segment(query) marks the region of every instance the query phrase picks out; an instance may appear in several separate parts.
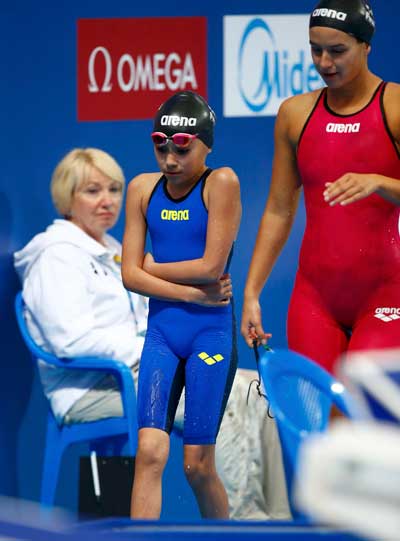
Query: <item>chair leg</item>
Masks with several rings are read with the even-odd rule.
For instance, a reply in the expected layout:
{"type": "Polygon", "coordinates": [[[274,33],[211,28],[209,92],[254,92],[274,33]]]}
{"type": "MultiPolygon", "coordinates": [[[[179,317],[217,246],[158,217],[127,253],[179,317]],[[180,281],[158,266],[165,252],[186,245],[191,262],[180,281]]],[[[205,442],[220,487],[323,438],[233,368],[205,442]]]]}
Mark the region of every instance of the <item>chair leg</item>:
{"type": "Polygon", "coordinates": [[[41,489],[41,497],[40,499],[42,506],[48,507],[52,507],[54,504],[62,457],[64,450],[64,444],[62,438],[62,434],[52,414],[49,411],[48,416],[46,442],[43,466],[41,489]]]}

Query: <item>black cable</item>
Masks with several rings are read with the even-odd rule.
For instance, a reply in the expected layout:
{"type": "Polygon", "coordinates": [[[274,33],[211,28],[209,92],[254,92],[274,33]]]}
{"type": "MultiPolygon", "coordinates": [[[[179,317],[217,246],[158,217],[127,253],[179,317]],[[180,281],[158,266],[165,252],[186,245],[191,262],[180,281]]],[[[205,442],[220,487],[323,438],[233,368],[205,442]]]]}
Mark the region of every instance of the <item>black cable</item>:
{"type": "MultiPolygon", "coordinates": [[[[268,417],[272,419],[274,418],[271,413],[269,401],[267,395],[262,392],[261,387],[261,378],[259,368],[259,357],[258,344],[256,338],[253,342],[253,350],[255,355],[258,378],[254,379],[250,382],[247,394],[246,403],[248,405],[251,388],[254,382],[256,384],[256,388],[259,396],[266,399],[268,403],[267,413],[268,417]]],[[[269,346],[263,345],[263,348],[267,351],[273,351],[269,346]]]]}

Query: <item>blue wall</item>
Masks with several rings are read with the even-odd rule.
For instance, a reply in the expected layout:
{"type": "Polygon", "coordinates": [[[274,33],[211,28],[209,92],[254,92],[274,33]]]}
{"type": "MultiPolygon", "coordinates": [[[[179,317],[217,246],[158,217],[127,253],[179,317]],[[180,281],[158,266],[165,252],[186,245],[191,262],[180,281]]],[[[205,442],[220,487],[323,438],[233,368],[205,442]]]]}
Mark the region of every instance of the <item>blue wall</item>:
{"type": "MultiPolygon", "coordinates": [[[[19,286],[12,265],[12,252],[21,247],[36,233],[44,229],[55,216],[48,190],[49,180],[54,166],[67,151],[76,146],[96,146],[108,150],[121,164],[128,179],[140,172],[155,169],[155,162],[148,134],[151,129],[151,121],[92,122],[78,123],[76,108],[76,22],[78,18],[164,16],[208,16],[208,97],[218,117],[215,148],[209,159],[210,166],[231,165],[241,178],[244,214],[232,268],[239,316],[241,309],[243,287],[258,224],[268,190],[272,151],[273,117],[245,118],[222,118],[223,56],[222,16],[228,14],[309,13],[315,0],[288,0],[284,3],[268,0],[180,2],[153,0],[150,4],[127,1],[111,2],[103,0],[70,1],[65,3],[24,0],[11,7],[0,6],[1,23],[0,42],[2,54],[1,105],[0,244],[0,340],[2,355],[0,446],[0,493],[31,499],[38,499],[46,407],[34,369],[18,335],[13,315],[13,298],[19,286]]],[[[263,294],[265,326],[274,333],[273,346],[285,346],[285,315],[296,268],[299,243],[304,223],[304,213],[300,211],[291,237],[263,294]]],[[[400,81],[400,67],[397,56],[399,5],[395,0],[374,3],[378,30],[370,58],[370,67],[385,79],[400,81]]],[[[179,467],[181,458],[175,453],[167,470],[166,489],[170,487],[165,514],[171,517],[197,516],[191,495],[183,482],[179,467]],[[177,476],[179,490],[172,490],[172,482],[177,476]]],[[[80,450],[69,453],[64,463],[58,502],[73,509],[76,501],[77,456],[80,450]]],[[[253,367],[253,358],[241,339],[239,349],[241,367],[253,367]]],[[[123,216],[113,232],[121,239],[123,229],[123,216]]],[[[180,452],[180,442],[174,442],[172,450],[180,452]]]]}

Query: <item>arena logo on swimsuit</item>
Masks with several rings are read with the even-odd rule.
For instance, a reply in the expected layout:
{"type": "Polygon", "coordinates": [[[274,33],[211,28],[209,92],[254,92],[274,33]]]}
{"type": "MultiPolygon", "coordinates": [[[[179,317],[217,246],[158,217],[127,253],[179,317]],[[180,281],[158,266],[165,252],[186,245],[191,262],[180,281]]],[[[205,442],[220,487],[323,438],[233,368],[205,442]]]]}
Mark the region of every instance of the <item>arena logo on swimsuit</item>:
{"type": "Polygon", "coordinates": [[[188,209],[180,210],[173,210],[163,209],[161,212],[161,218],[162,220],[173,221],[187,221],[190,219],[189,215],[189,211],[188,209]]]}
{"type": "Polygon", "coordinates": [[[380,307],[375,309],[375,312],[374,317],[375,317],[386,323],[400,319],[400,308],[392,307],[380,307]]]}
{"type": "Polygon", "coordinates": [[[281,103],[285,98],[319,88],[323,84],[312,62],[308,38],[308,15],[268,15],[263,16],[224,16],[224,116],[275,115],[281,103]]]}
{"type": "Polygon", "coordinates": [[[326,132],[331,133],[358,133],[360,130],[360,123],[328,123],[326,126],[326,132]]]}

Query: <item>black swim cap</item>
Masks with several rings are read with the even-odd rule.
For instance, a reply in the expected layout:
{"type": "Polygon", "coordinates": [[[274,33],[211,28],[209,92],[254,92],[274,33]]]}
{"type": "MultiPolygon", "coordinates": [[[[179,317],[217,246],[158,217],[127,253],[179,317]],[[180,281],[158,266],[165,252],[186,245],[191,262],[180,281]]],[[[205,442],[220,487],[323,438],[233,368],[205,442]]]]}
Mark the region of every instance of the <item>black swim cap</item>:
{"type": "Polygon", "coordinates": [[[369,44],[374,33],[375,27],[375,23],[372,10],[368,3],[364,0],[321,0],[313,11],[310,17],[310,28],[315,26],[330,27],[352,35],[360,40],[369,44]]]}
{"type": "Polygon", "coordinates": [[[214,127],[216,120],[215,114],[205,100],[199,95],[190,91],[183,91],[175,94],[160,106],[154,120],[154,131],[160,131],[171,137],[175,133],[184,133],[197,134],[199,139],[208,147],[212,149],[214,127]]]}

